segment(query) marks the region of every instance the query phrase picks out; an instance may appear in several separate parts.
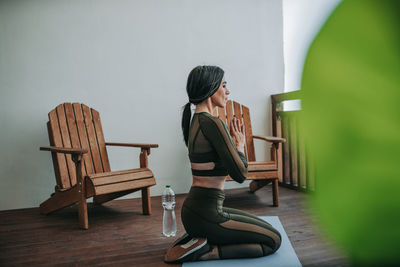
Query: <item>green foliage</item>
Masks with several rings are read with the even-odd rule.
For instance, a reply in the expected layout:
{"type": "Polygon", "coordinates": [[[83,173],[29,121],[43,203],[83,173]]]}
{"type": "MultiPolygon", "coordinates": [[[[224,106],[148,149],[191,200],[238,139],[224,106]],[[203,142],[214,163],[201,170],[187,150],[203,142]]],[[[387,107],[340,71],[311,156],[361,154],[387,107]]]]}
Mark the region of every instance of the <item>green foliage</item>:
{"type": "Polygon", "coordinates": [[[310,154],[314,160],[316,176],[316,193],[312,203],[320,215],[322,226],[336,243],[348,253],[355,264],[378,264],[400,262],[400,94],[400,1],[359,1],[345,0],[335,10],[312,44],[307,57],[303,74],[302,89],[304,95],[302,105],[304,112],[301,129],[307,138],[310,154]]]}

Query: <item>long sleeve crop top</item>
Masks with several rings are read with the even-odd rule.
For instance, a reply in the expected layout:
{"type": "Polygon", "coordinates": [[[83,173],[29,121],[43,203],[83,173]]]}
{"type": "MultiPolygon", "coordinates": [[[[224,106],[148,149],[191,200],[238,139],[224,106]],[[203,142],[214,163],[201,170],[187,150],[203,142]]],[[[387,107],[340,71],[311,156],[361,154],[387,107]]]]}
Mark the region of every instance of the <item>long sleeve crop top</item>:
{"type": "Polygon", "coordinates": [[[218,118],[206,112],[194,113],[190,126],[188,145],[189,158],[192,163],[201,163],[214,162],[215,166],[213,170],[198,170],[192,169],[192,174],[198,176],[225,176],[229,174],[231,178],[240,183],[241,183],[247,178],[247,170],[248,164],[245,156],[242,152],[238,152],[234,143],[224,122],[218,118]]]}

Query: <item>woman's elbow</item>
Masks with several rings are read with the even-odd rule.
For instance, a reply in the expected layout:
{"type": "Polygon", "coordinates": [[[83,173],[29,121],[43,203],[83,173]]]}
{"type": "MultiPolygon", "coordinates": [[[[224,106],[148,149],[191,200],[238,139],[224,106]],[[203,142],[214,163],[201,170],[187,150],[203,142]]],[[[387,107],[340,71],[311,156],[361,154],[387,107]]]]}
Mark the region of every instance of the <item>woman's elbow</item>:
{"type": "Polygon", "coordinates": [[[236,180],[239,184],[242,184],[246,179],[246,177],[241,178],[236,180]]]}
{"type": "Polygon", "coordinates": [[[238,175],[235,177],[237,179],[233,179],[236,181],[241,184],[246,180],[247,176],[247,170],[246,170],[244,171],[243,171],[238,175]]]}

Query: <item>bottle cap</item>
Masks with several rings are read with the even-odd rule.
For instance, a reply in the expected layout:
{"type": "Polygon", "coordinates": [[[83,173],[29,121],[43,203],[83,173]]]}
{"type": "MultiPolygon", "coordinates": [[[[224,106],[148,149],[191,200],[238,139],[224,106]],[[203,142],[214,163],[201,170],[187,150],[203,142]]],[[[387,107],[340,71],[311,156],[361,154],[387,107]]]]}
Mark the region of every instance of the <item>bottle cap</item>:
{"type": "Polygon", "coordinates": [[[170,188],[171,186],[170,185],[166,185],[166,188],[170,188]]]}

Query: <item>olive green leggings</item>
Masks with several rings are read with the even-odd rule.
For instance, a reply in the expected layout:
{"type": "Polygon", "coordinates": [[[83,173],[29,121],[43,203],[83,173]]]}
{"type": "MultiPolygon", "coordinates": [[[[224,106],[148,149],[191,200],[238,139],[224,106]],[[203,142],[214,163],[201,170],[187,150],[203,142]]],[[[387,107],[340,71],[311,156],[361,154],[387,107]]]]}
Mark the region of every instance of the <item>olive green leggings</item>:
{"type": "Polygon", "coordinates": [[[223,259],[242,258],[248,258],[264,256],[274,253],[280,247],[281,241],[281,234],[267,222],[255,216],[236,209],[222,207],[225,196],[223,191],[218,189],[198,187],[192,187],[186,199],[183,204],[181,215],[182,221],[186,231],[191,237],[205,237],[211,245],[218,245],[219,258],[223,259]]]}

